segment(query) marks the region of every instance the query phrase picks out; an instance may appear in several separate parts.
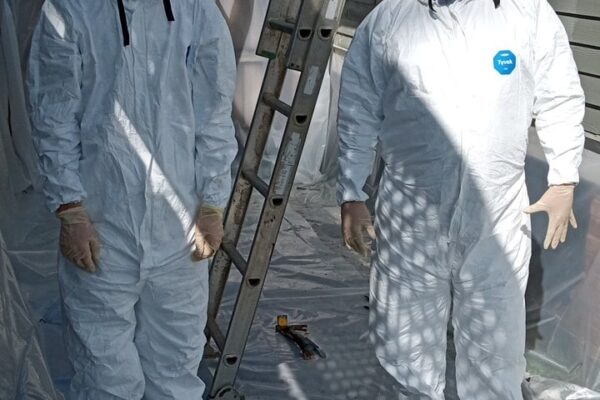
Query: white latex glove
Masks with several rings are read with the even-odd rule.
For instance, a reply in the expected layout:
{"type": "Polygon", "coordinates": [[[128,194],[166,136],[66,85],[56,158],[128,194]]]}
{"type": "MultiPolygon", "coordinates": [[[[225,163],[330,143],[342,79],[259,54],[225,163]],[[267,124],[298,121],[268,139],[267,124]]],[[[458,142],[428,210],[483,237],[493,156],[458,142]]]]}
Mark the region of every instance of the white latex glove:
{"type": "Polygon", "coordinates": [[[564,185],[550,186],[541,198],[535,203],[526,208],[524,211],[529,214],[541,212],[547,212],[549,219],[548,228],[544,244],[544,249],[552,248],[556,249],[560,243],[565,243],[569,226],[569,222],[574,229],[578,228],[575,216],[572,209],[573,205],[574,192],[575,184],[564,185]]]}
{"type": "Polygon", "coordinates": [[[346,202],[341,206],[342,230],[343,239],[346,247],[364,256],[368,255],[370,251],[370,247],[365,241],[365,232],[371,240],[375,240],[375,231],[372,222],[371,216],[365,203],[363,202],[346,202]]]}
{"type": "Polygon", "coordinates": [[[74,264],[88,272],[93,273],[97,271],[100,253],[100,243],[98,235],[93,226],[86,211],[83,206],[79,205],[57,213],[58,218],[61,220],[61,227],[59,241],[61,251],[64,256],[74,264]]]}
{"type": "Polygon", "coordinates": [[[224,235],[223,228],[223,208],[208,206],[201,206],[197,213],[195,224],[195,250],[192,256],[194,261],[200,261],[212,257],[216,253],[220,246],[224,235]]]}

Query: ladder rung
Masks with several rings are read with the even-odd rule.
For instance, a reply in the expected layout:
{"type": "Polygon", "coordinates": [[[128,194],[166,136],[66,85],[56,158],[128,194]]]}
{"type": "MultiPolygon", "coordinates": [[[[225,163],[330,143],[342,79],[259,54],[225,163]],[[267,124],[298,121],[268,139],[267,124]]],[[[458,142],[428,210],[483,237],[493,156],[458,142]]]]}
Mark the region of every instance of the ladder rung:
{"type": "Polygon", "coordinates": [[[269,187],[267,183],[263,180],[257,176],[257,174],[252,171],[243,170],[242,173],[245,179],[249,181],[253,187],[257,189],[263,196],[263,197],[267,197],[269,191],[269,187]]]}
{"type": "Polygon", "coordinates": [[[211,336],[214,340],[222,354],[224,348],[226,339],[224,335],[219,327],[217,323],[213,318],[209,316],[207,320],[207,326],[210,332],[211,336]]]}
{"type": "Polygon", "coordinates": [[[222,248],[225,252],[230,258],[240,273],[244,276],[247,268],[247,263],[234,245],[229,242],[222,242],[222,248]]]}
{"type": "Polygon", "coordinates": [[[282,101],[272,94],[270,93],[265,93],[262,97],[263,102],[275,110],[289,118],[291,112],[291,106],[282,101]]]}
{"type": "Polygon", "coordinates": [[[294,32],[295,28],[295,24],[287,21],[286,20],[276,19],[273,19],[269,20],[269,27],[272,29],[281,31],[290,34],[294,32]]]}

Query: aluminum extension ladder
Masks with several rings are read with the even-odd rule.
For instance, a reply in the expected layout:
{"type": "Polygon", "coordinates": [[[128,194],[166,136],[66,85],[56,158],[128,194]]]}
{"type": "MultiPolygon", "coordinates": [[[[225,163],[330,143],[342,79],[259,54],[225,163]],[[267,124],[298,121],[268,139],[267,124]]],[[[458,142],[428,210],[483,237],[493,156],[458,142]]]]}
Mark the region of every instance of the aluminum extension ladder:
{"type": "Polygon", "coordinates": [[[234,387],[235,381],[266,276],[292,187],[307,133],[332,48],[333,39],[346,0],[271,0],[267,13],[258,47],[257,54],[269,59],[260,94],[232,195],[224,219],[225,234],[222,246],[213,260],[210,272],[210,290],[208,310],[207,337],[213,340],[220,352],[220,358],[213,377],[209,398],[231,400],[244,398],[234,387]],[[257,175],[275,112],[279,112],[288,118],[278,156],[270,182],[266,182],[257,175]],[[265,199],[251,249],[247,261],[238,251],[237,246],[253,190],[258,191],[265,199]],[[242,275],[242,279],[232,315],[225,334],[217,324],[217,316],[231,268],[232,262],[242,275]],[[301,74],[292,105],[286,104],[279,99],[287,69],[299,70],[301,74]]]}

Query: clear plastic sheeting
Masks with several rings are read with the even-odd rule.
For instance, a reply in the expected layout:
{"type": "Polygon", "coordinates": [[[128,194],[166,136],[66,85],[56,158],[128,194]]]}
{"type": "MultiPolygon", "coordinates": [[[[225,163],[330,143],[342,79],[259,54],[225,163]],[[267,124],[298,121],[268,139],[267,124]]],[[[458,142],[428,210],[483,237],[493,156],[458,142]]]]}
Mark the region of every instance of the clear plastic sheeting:
{"type": "Polygon", "coordinates": [[[6,251],[6,246],[0,232],[0,353],[2,357],[0,364],[0,399],[31,400],[46,400],[63,399],[55,390],[46,364],[37,334],[37,326],[33,319],[28,306],[22,295],[11,263],[6,251]]]}
{"type": "Polygon", "coordinates": [[[600,394],[589,389],[580,387],[576,385],[550,379],[546,379],[536,376],[528,377],[524,389],[524,399],[527,400],[537,399],[550,400],[600,400],[600,394]]]}
{"type": "MultiPolygon", "coordinates": [[[[545,215],[532,216],[532,227],[534,240],[529,283],[526,296],[527,304],[527,328],[528,367],[531,373],[582,386],[600,393],[600,313],[597,308],[600,303],[600,173],[600,155],[586,150],[580,171],[581,181],[576,189],[574,210],[579,226],[578,230],[570,230],[566,244],[553,251],[544,251],[542,247],[547,221],[545,215]]],[[[526,173],[530,198],[537,199],[546,189],[545,177],[548,168],[534,132],[530,136],[530,148],[526,166],[526,173]]]]}

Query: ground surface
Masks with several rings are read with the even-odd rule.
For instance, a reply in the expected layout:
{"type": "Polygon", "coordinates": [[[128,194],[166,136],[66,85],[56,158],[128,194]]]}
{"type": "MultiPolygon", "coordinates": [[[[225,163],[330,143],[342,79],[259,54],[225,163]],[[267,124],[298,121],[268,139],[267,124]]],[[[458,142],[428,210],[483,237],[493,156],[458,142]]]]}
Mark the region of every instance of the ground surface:
{"type": "MultiPolygon", "coordinates": [[[[241,366],[236,386],[248,399],[297,400],[399,400],[418,400],[410,396],[380,367],[368,339],[368,287],[369,269],[368,260],[355,255],[342,246],[339,221],[339,208],[332,197],[332,191],[319,188],[295,190],[288,206],[262,296],[241,366]],[[276,315],[287,314],[291,323],[307,324],[311,338],[328,354],[326,359],[304,361],[297,348],[275,331],[276,315]]],[[[600,400],[600,395],[582,388],[538,376],[529,376],[524,388],[525,400],[600,400]]],[[[227,288],[220,321],[221,326],[225,327],[235,300],[240,277],[234,270],[227,288]]],[[[253,203],[246,228],[239,246],[243,253],[249,249],[260,206],[259,197],[253,203]]],[[[446,400],[457,400],[453,371],[453,349],[449,348],[446,400]]],[[[215,364],[214,360],[207,363],[211,369],[215,364]]]]}
{"type": "MultiPolygon", "coordinates": [[[[331,197],[324,198],[322,190],[303,189],[295,191],[288,207],[252,330],[239,374],[238,387],[249,399],[295,399],[299,400],[344,399],[385,400],[406,398],[397,384],[379,365],[368,339],[368,260],[357,257],[342,246],[339,222],[339,209],[331,197]],[[274,331],[276,316],[280,314],[288,314],[291,323],[308,324],[311,338],[328,354],[326,359],[310,361],[303,360],[296,347],[274,331]]],[[[236,283],[228,286],[221,322],[223,327],[235,300],[236,283]]],[[[240,247],[248,249],[252,227],[247,228],[240,247]]],[[[232,272],[232,280],[238,282],[237,272],[232,272]]],[[[254,212],[249,221],[256,221],[257,216],[254,212]]]]}

